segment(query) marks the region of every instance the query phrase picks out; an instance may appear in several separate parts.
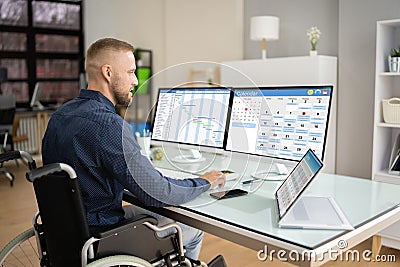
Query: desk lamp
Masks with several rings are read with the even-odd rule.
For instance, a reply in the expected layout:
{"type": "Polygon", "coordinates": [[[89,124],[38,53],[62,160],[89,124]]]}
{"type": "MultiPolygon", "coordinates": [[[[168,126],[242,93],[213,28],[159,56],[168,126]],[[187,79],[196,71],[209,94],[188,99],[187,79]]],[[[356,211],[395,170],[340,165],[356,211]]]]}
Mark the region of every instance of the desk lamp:
{"type": "Polygon", "coordinates": [[[279,18],[274,16],[257,16],[251,18],[251,25],[250,36],[251,40],[256,41],[262,41],[262,59],[266,59],[266,41],[277,40],[279,39],[279,18]]]}
{"type": "Polygon", "coordinates": [[[2,83],[6,82],[8,77],[7,72],[7,68],[0,68],[0,94],[2,94],[1,86],[1,82],[2,83]]]}

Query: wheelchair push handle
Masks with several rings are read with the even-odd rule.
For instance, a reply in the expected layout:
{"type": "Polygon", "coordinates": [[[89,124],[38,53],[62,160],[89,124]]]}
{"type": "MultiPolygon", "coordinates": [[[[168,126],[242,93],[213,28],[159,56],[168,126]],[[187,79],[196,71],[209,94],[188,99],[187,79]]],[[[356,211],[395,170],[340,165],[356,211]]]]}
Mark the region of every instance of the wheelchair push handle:
{"type": "Polygon", "coordinates": [[[48,164],[38,168],[30,171],[31,172],[26,173],[26,177],[28,181],[32,182],[36,179],[40,178],[44,176],[58,172],[63,171],[67,172],[67,173],[71,179],[77,178],[77,176],[73,168],[66,164],[62,163],[51,163],[53,164],[48,164]]]}
{"type": "Polygon", "coordinates": [[[10,160],[20,159],[25,159],[27,160],[29,169],[32,170],[36,168],[36,163],[33,158],[30,154],[24,151],[20,151],[14,150],[16,151],[9,151],[2,154],[0,154],[0,164],[10,160]]]}

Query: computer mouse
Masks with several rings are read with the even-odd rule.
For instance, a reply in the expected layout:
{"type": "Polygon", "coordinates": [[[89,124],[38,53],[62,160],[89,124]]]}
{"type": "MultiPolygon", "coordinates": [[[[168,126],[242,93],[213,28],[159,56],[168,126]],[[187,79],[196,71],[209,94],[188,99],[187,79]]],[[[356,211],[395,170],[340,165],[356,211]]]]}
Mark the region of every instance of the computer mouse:
{"type": "Polygon", "coordinates": [[[225,174],[226,178],[227,181],[234,180],[240,177],[240,174],[232,171],[230,170],[221,170],[221,172],[225,174]]]}

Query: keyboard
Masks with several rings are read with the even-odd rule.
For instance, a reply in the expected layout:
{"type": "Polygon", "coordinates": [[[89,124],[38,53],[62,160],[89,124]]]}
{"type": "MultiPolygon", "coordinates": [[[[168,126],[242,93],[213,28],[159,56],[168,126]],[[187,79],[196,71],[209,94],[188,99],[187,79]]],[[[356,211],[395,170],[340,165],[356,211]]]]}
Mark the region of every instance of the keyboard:
{"type": "Polygon", "coordinates": [[[162,173],[165,176],[176,179],[194,178],[198,178],[199,176],[194,174],[178,170],[167,169],[165,168],[156,167],[156,169],[162,173]]]}

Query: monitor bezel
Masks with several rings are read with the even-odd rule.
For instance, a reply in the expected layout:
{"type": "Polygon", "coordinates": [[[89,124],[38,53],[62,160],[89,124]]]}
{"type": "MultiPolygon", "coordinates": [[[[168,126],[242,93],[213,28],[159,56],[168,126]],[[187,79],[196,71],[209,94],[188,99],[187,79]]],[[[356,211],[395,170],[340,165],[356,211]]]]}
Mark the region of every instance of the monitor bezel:
{"type": "Polygon", "coordinates": [[[157,146],[166,146],[175,147],[177,146],[181,149],[194,149],[198,150],[202,152],[224,152],[226,147],[228,134],[229,130],[231,110],[233,97],[233,92],[232,87],[217,86],[211,87],[205,86],[200,87],[162,87],[158,89],[157,97],[157,101],[155,102],[155,106],[153,114],[151,121],[151,132],[154,133],[154,127],[157,113],[158,105],[159,100],[161,91],[170,90],[216,90],[229,90],[229,96],[227,108],[227,113],[223,141],[223,145],[220,147],[211,146],[199,144],[194,144],[190,143],[167,140],[154,139],[153,133],[151,136],[151,144],[157,146]]]}
{"type": "MultiPolygon", "coordinates": [[[[234,92],[240,90],[252,90],[256,89],[261,90],[284,90],[291,89],[295,90],[300,89],[313,89],[325,87],[329,87],[331,92],[330,94],[328,107],[327,118],[326,126],[324,136],[324,143],[322,149],[322,153],[320,160],[322,161],[324,160],[327,142],[328,131],[330,118],[334,87],[332,84],[323,84],[319,85],[315,84],[313,85],[284,85],[270,86],[238,87],[232,87],[232,95],[231,99],[232,104],[235,96],[234,92]]],[[[224,149],[228,152],[241,154],[250,156],[251,157],[265,157],[287,161],[298,162],[302,159],[301,158],[297,160],[296,159],[281,157],[276,157],[254,153],[234,150],[232,149],[226,149],[226,145],[224,149]]],[[[228,141],[230,131],[228,131],[228,135],[225,140],[228,141]]],[[[232,105],[231,107],[231,114],[232,112],[232,105]]]]}

